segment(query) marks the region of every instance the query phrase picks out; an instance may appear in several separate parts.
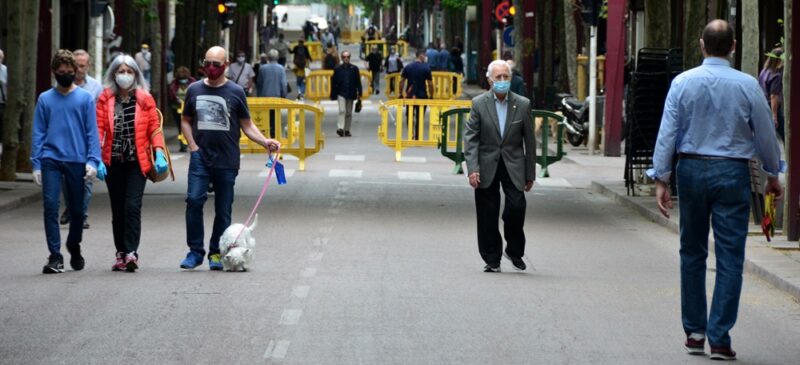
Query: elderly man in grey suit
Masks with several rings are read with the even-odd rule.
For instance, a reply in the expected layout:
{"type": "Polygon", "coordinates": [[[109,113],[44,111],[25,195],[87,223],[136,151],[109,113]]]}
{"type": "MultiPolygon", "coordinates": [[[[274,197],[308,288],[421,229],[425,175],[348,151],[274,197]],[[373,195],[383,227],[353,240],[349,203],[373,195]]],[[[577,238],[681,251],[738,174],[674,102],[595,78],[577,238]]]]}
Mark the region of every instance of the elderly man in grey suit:
{"type": "MultiPolygon", "coordinates": [[[[267,54],[269,62],[261,66],[258,72],[256,93],[258,97],[275,97],[286,98],[287,94],[287,85],[285,68],[278,63],[279,52],[273,48],[267,54]]],[[[270,111],[269,120],[270,129],[269,133],[271,138],[275,138],[275,111],[270,111]]]]}
{"type": "Polygon", "coordinates": [[[486,264],[484,272],[500,272],[501,257],[505,256],[517,270],[525,270],[525,237],[523,229],[526,210],[526,201],[524,193],[532,189],[535,178],[535,162],[536,158],[534,132],[529,99],[510,92],[511,69],[505,61],[497,60],[489,64],[487,76],[491,85],[491,90],[473,99],[471,112],[464,136],[465,154],[470,184],[475,190],[479,252],[486,264]],[[507,246],[504,252],[502,238],[497,224],[500,210],[500,188],[501,184],[505,195],[505,208],[503,214],[504,230],[507,246]]]}

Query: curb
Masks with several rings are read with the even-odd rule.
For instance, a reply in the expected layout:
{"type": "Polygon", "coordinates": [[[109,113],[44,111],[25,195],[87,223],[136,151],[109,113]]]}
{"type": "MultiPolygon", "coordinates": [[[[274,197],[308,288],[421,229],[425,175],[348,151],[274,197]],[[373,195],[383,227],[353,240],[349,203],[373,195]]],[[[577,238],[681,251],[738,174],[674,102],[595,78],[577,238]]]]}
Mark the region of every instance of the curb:
{"type": "Polygon", "coordinates": [[[34,202],[40,201],[42,200],[41,191],[37,186],[35,189],[30,186],[33,183],[11,182],[0,182],[0,191],[4,191],[0,196],[0,213],[4,213],[34,202]]]}
{"type": "MultiPolygon", "coordinates": [[[[745,271],[769,283],[778,289],[787,293],[796,300],[800,302],[800,263],[790,259],[762,243],[750,241],[747,245],[744,267],[745,271]]],[[[679,233],[679,224],[664,217],[658,212],[652,210],[626,195],[613,190],[603,182],[591,181],[592,190],[609,198],[619,204],[630,208],[653,222],[662,226],[677,234],[679,233]]],[[[709,245],[709,250],[713,252],[713,245],[709,245]]]]}

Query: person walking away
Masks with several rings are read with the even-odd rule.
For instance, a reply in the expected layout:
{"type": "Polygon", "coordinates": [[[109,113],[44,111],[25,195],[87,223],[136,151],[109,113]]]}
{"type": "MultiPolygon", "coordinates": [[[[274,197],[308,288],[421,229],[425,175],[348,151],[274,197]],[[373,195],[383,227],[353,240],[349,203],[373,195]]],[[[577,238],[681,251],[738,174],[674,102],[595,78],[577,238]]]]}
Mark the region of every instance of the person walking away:
{"type": "Polygon", "coordinates": [[[139,68],[142,72],[148,88],[151,84],[151,63],[152,55],[149,48],[149,44],[142,42],[140,52],[137,52],[134,57],[136,61],[139,68]]]}
{"type": "MultiPolygon", "coordinates": [[[[268,56],[269,63],[260,67],[257,88],[257,97],[271,97],[286,98],[288,93],[286,86],[286,75],[285,68],[277,63],[278,56],[279,52],[273,49],[269,51],[268,56]]],[[[270,138],[275,138],[276,134],[275,119],[275,110],[271,110],[269,114],[269,132],[270,138]]]]}
{"type": "MultiPolygon", "coordinates": [[[[429,99],[433,94],[432,74],[426,55],[426,51],[419,49],[416,53],[416,60],[408,64],[402,69],[400,85],[398,96],[413,99],[429,99]]],[[[413,125],[412,138],[415,140],[419,139],[419,119],[424,117],[426,107],[413,106],[413,125]]],[[[408,106],[406,109],[406,120],[408,120],[410,112],[408,106]]]]}
{"type": "MultiPolygon", "coordinates": [[[[95,79],[87,74],[91,59],[89,53],[82,49],[78,49],[72,52],[77,65],[77,70],[74,83],[79,87],[89,92],[96,102],[103,90],[103,86],[95,79]]],[[[88,210],[92,196],[93,184],[93,179],[85,180],[84,209],[84,215],[82,221],[83,229],[89,229],[90,225],[88,219],[88,210]]],[[[71,219],[69,209],[65,208],[62,213],[59,222],[62,226],[70,223],[71,219]]],[[[65,203],[69,199],[67,196],[68,192],[66,189],[62,191],[65,203]]]]}
{"type": "Polygon", "coordinates": [[[426,50],[425,49],[426,62],[432,71],[440,71],[438,68],[438,51],[435,46],[433,42],[430,42],[426,50]]]}
{"type": "Polygon", "coordinates": [[[253,79],[256,75],[252,66],[246,62],[246,54],[241,50],[237,55],[236,62],[229,64],[227,77],[243,88],[248,96],[252,95],[254,83],[253,79]]]}
{"type": "Polygon", "coordinates": [[[326,52],[328,51],[328,48],[337,46],[336,40],[332,33],[330,32],[329,28],[325,28],[327,29],[324,29],[321,37],[320,38],[321,43],[324,47],[323,51],[326,52]]]}
{"type": "Polygon", "coordinates": [[[181,131],[181,116],[184,105],[186,93],[190,84],[194,83],[196,79],[190,76],[190,72],[188,68],[184,66],[179,66],[176,70],[176,76],[170,84],[168,97],[172,113],[178,129],[179,152],[186,152],[187,145],[184,137],[181,131]]]}
{"type": "Polygon", "coordinates": [[[442,43],[440,46],[436,59],[438,71],[450,71],[450,58],[451,60],[450,50],[448,50],[446,44],[442,43]]]}
{"type": "Polygon", "coordinates": [[[100,96],[96,107],[98,132],[101,137],[102,160],[107,169],[106,183],[109,194],[112,214],[112,233],[116,252],[112,271],[123,271],[133,272],[139,268],[139,248],[141,232],[141,209],[147,174],[153,168],[159,173],[165,172],[168,166],[164,153],[164,140],[154,98],[146,91],[146,84],[141,71],[134,59],[126,55],[120,55],[113,60],[106,73],[105,82],[108,86],[100,96]],[[155,148],[155,166],[150,160],[150,145],[155,148]]]}
{"type": "Polygon", "coordinates": [[[312,61],[310,53],[303,40],[299,40],[297,45],[289,52],[293,53],[294,72],[296,77],[296,85],[298,88],[298,100],[303,100],[305,93],[305,87],[306,69],[312,61]]]}
{"type": "MultiPolygon", "coordinates": [[[[70,191],[66,203],[72,217],[83,217],[83,197],[85,193],[85,180],[92,179],[100,172],[101,179],[105,170],[100,160],[100,156],[94,99],[90,93],[73,84],[78,68],[72,52],[63,49],[56,52],[51,61],[50,68],[57,82],[56,86],[42,93],[37,100],[34,114],[31,149],[31,160],[34,182],[42,187],[42,196],[44,212],[43,217],[47,245],[50,253],[47,264],[43,268],[43,273],[48,274],[64,272],[63,257],[60,250],[61,242],[58,218],[60,189],[64,188],[70,191]]],[[[85,264],[80,245],[82,238],[82,221],[73,219],[70,224],[66,244],[67,249],[70,254],[70,266],[77,271],[82,270],[85,264]]]]}
{"type": "Polygon", "coordinates": [[[763,168],[768,175],[765,192],[774,193],[777,201],[782,198],[783,190],[778,178],[783,166],[769,108],[756,79],[731,67],[729,58],[736,45],[733,28],[724,20],[712,20],[703,30],[699,45],[704,57],[702,65],[682,73],[673,80],[667,95],[653,158],[653,168],[645,171],[656,183],[656,200],[660,211],[666,217],[673,206],[669,184],[673,168],[673,157],[677,152],[678,160],[676,168],[680,217],[680,251],[681,318],[686,339],[684,346],[689,354],[705,355],[705,342],[708,338],[711,359],[732,360],[736,358],[729,332],[736,322],[741,289],[746,240],[748,233],[751,191],[749,161],[756,155],[763,164],[763,168]],[[708,255],[709,227],[713,227],[716,262],[716,275],[710,312],[706,300],[706,262],[708,255]]]}
{"type": "Polygon", "coordinates": [[[524,258],[526,241],[523,229],[527,204],[524,192],[531,192],[535,180],[536,146],[529,99],[510,92],[511,69],[505,61],[497,60],[490,63],[486,74],[492,89],[472,99],[472,109],[464,133],[464,151],[467,164],[469,184],[473,187],[476,207],[479,252],[485,263],[484,272],[501,272],[501,256],[506,256],[516,270],[524,271],[527,267],[524,258]],[[503,251],[503,238],[498,228],[501,185],[505,196],[503,217],[505,238],[507,245],[503,251]]]}
{"type": "Polygon", "coordinates": [[[231,224],[231,213],[234,196],[234,184],[240,165],[240,129],[251,140],[262,146],[268,151],[277,151],[281,145],[277,140],[265,138],[251,120],[244,90],[224,76],[227,57],[225,49],[216,45],[207,51],[203,63],[206,78],[191,85],[187,92],[182,122],[183,133],[187,140],[191,154],[189,162],[186,215],[186,226],[188,253],[179,266],[184,269],[193,269],[202,264],[206,252],[204,248],[204,230],[203,207],[207,199],[209,183],[213,183],[215,191],[215,216],[209,244],[208,257],[210,270],[222,270],[219,246],[219,239],[224,230],[231,224]]]}
{"type": "Polygon", "coordinates": [[[361,98],[362,92],[359,69],[350,62],[351,56],[348,51],[343,51],[341,55],[342,64],[335,68],[331,81],[331,90],[330,99],[338,101],[339,110],[337,128],[337,136],[351,137],[350,127],[351,129],[353,104],[354,100],[361,98]]]}
{"type": "Polygon", "coordinates": [[[278,63],[283,66],[285,66],[289,52],[290,52],[288,43],[284,39],[283,33],[278,34],[278,38],[271,43],[271,48],[276,50],[279,52],[278,63]]]}
{"type": "Polygon", "coordinates": [[[375,90],[375,94],[379,94],[380,76],[383,59],[382,55],[379,52],[377,47],[372,47],[371,53],[367,56],[366,60],[368,68],[370,71],[372,76],[371,85],[374,90],[375,90]]]}
{"type": "Polygon", "coordinates": [[[778,47],[773,49],[771,52],[767,54],[767,58],[757,80],[769,104],[777,133],[783,143],[784,139],[784,116],[782,104],[783,98],[783,79],[783,60],[784,56],[782,48],[778,47]]]}
{"type": "MultiPolygon", "coordinates": [[[[449,71],[462,75],[462,80],[464,75],[464,66],[463,61],[461,57],[461,49],[454,47],[450,50],[449,57],[449,71]]],[[[454,95],[457,89],[458,78],[454,76],[453,81],[453,86],[452,88],[454,95]]],[[[513,75],[512,78],[512,87],[511,91],[518,95],[525,96],[525,95],[514,91],[513,84],[513,75]]],[[[509,65],[512,69],[513,73],[513,66],[510,62],[509,65]]]]}
{"type": "MultiPolygon", "coordinates": [[[[384,67],[386,70],[388,76],[394,75],[398,73],[403,69],[403,65],[401,57],[397,54],[394,48],[390,48],[390,55],[386,59],[384,67]]],[[[389,88],[390,94],[394,94],[396,86],[395,78],[389,76],[389,88]]]]}
{"type": "Polygon", "coordinates": [[[323,70],[334,70],[339,64],[339,59],[336,47],[331,46],[327,48],[326,55],[323,60],[323,70]]]}

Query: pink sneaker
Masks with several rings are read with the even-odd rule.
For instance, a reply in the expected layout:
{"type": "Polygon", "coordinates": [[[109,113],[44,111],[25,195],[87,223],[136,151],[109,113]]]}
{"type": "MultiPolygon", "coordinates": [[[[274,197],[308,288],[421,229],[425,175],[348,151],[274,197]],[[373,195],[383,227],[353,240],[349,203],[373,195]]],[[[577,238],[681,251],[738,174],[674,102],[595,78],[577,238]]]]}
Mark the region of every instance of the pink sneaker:
{"type": "Polygon", "coordinates": [[[112,264],[112,271],[121,271],[125,269],[126,267],[124,260],[124,253],[120,252],[117,252],[115,262],[113,266],[112,264]]]}
{"type": "Polygon", "coordinates": [[[135,272],[138,267],[138,258],[135,253],[132,252],[125,255],[124,262],[124,266],[127,272],[135,272]]]}

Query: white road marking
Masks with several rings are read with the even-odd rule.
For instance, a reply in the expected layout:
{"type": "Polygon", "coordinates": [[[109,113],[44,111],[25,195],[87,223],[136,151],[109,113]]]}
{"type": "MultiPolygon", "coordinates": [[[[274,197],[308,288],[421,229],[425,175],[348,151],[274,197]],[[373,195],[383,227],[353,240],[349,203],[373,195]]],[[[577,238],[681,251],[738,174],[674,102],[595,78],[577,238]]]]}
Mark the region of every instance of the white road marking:
{"type": "Polygon", "coordinates": [[[364,155],[342,155],[338,154],[336,155],[335,156],[335,161],[358,161],[362,162],[366,160],[364,155]]]}
{"type": "Polygon", "coordinates": [[[298,161],[299,159],[299,158],[293,155],[284,154],[280,155],[282,156],[283,160],[292,161],[298,161]]]}
{"type": "Polygon", "coordinates": [[[174,155],[170,155],[170,158],[173,160],[179,160],[185,157],[187,155],[183,154],[176,154],[174,155]]]}
{"type": "Polygon", "coordinates": [[[271,340],[264,354],[263,359],[269,359],[271,358],[276,359],[284,359],[287,353],[291,341],[285,340],[271,340]]]}
{"type": "Polygon", "coordinates": [[[306,278],[315,276],[317,271],[317,269],[315,268],[305,268],[300,272],[301,277],[306,277],[306,278]]]}
{"type": "Polygon", "coordinates": [[[398,171],[397,174],[399,179],[404,180],[410,180],[431,181],[433,176],[428,172],[414,172],[398,171]]]}
{"type": "Polygon", "coordinates": [[[299,286],[295,286],[292,290],[292,296],[303,299],[307,297],[309,293],[310,289],[310,286],[300,285],[299,286]]]}
{"type": "Polygon", "coordinates": [[[539,185],[545,187],[573,187],[566,179],[562,178],[537,178],[534,185],[539,185]]]}
{"type": "Polygon", "coordinates": [[[426,157],[418,157],[402,156],[401,158],[401,162],[416,163],[426,163],[427,161],[426,157]]]}
{"type": "Polygon", "coordinates": [[[288,309],[284,310],[280,319],[279,324],[284,325],[296,325],[299,321],[302,314],[302,310],[298,309],[288,309]]]}
{"type": "Polygon", "coordinates": [[[361,178],[362,176],[362,170],[349,170],[335,169],[331,169],[329,172],[329,177],[344,177],[361,178]]]}
{"type": "Polygon", "coordinates": [[[318,251],[316,251],[309,254],[309,260],[314,261],[321,261],[324,255],[324,252],[318,251]]]}

